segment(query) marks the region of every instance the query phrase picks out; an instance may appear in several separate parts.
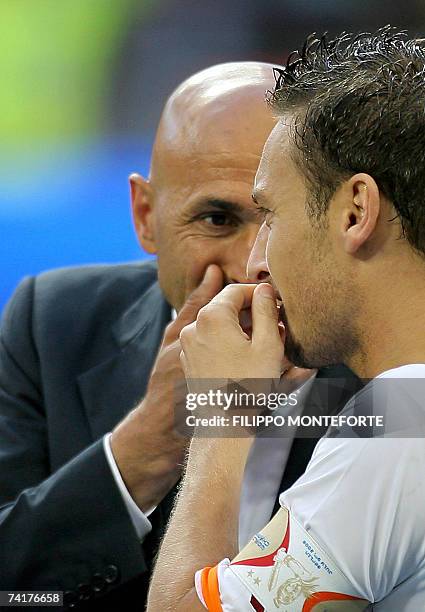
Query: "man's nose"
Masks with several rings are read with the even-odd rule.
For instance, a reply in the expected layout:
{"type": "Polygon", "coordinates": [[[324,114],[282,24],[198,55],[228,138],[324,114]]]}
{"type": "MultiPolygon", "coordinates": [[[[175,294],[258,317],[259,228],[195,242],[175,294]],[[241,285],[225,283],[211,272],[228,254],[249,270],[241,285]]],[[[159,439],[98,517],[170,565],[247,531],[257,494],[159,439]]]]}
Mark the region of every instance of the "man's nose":
{"type": "Polygon", "coordinates": [[[259,230],[254,244],[248,259],[246,271],[246,275],[249,282],[253,283],[266,282],[270,279],[270,275],[266,261],[266,250],[268,235],[268,229],[264,223],[259,230]]]}

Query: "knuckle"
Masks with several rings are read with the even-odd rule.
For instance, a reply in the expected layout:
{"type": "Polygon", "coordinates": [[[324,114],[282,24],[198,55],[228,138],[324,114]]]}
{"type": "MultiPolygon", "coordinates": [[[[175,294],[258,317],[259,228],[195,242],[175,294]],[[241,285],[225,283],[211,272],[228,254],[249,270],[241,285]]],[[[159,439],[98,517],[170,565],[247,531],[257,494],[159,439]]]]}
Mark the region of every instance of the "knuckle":
{"type": "Polygon", "coordinates": [[[208,323],[210,315],[208,311],[210,309],[206,307],[202,307],[198,313],[197,318],[197,324],[204,325],[202,324],[208,323]]]}
{"type": "Polygon", "coordinates": [[[188,319],[192,321],[195,319],[201,308],[208,304],[212,298],[203,297],[199,294],[194,296],[193,292],[187,299],[181,312],[182,314],[181,319],[188,319]]]}
{"type": "Polygon", "coordinates": [[[187,345],[186,344],[188,339],[188,334],[186,330],[186,328],[180,331],[179,338],[181,346],[187,345]]]}
{"type": "Polygon", "coordinates": [[[189,307],[194,308],[198,308],[202,305],[206,303],[210,300],[210,296],[207,293],[203,287],[198,287],[187,297],[186,303],[189,307]]]}
{"type": "Polygon", "coordinates": [[[197,324],[202,326],[205,325],[210,325],[215,322],[220,313],[221,309],[220,305],[212,302],[200,309],[197,318],[197,324]]]}
{"type": "Polygon", "coordinates": [[[234,283],[235,284],[230,284],[225,287],[221,292],[220,295],[219,293],[221,299],[226,299],[233,295],[237,293],[241,290],[240,286],[238,284],[234,283]]]}
{"type": "Polygon", "coordinates": [[[234,282],[229,284],[224,288],[223,292],[227,292],[227,294],[237,293],[244,292],[247,288],[250,289],[255,285],[252,283],[238,283],[234,282]]]}
{"type": "Polygon", "coordinates": [[[187,298],[184,304],[184,307],[185,311],[189,310],[193,310],[193,309],[198,307],[199,301],[199,300],[196,295],[193,294],[195,293],[191,293],[187,298]]]}
{"type": "Polygon", "coordinates": [[[179,336],[180,342],[182,346],[188,343],[193,334],[194,329],[194,325],[192,322],[192,324],[185,326],[180,332],[179,336]]]}

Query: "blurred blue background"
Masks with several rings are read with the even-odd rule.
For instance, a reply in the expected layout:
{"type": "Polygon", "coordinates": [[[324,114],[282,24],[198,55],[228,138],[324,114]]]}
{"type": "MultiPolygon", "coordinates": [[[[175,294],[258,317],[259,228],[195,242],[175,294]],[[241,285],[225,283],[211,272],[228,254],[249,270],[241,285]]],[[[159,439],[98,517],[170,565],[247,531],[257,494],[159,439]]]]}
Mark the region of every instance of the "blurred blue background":
{"type": "Polygon", "coordinates": [[[280,63],[311,32],[371,29],[387,23],[408,28],[412,35],[424,36],[425,4],[422,0],[406,0],[402,3],[385,0],[371,0],[367,3],[352,0],[167,0],[0,0],[0,312],[21,277],[53,267],[85,263],[126,261],[143,257],[134,235],[130,216],[128,175],[133,171],[148,175],[150,151],[154,133],[165,99],[179,82],[196,71],[217,62],[256,59],[280,63]]]}

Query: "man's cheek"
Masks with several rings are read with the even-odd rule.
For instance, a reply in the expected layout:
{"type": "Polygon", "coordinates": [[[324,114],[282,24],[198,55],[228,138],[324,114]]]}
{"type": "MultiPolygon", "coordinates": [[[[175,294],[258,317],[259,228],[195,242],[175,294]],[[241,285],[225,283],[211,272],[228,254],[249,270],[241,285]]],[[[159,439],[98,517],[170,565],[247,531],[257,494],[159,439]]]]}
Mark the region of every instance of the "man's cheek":
{"type": "Polygon", "coordinates": [[[285,256],[277,241],[272,237],[270,233],[266,249],[266,263],[275,286],[282,295],[283,290],[282,283],[282,273],[284,269],[285,261],[285,256]]]}

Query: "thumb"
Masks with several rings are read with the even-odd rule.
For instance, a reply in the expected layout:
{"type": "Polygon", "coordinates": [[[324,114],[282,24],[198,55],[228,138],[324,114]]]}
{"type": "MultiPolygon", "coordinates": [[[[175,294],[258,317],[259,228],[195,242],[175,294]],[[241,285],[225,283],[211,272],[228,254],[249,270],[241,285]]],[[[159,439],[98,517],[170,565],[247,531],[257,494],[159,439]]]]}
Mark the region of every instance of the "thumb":
{"type": "Polygon", "coordinates": [[[272,286],[266,283],[261,283],[255,289],[252,302],[252,310],[253,328],[252,339],[254,343],[257,342],[277,343],[283,350],[283,344],[278,325],[278,310],[276,300],[276,296],[272,286]]]}
{"type": "Polygon", "coordinates": [[[185,326],[195,321],[199,310],[208,303],[220,292],[223,286],[223,274],[221,269],[218,265],[212,264],[207,267],[203,278],[199,286],[190,294],[174,322],[173,331],[177,337],[185,326]]]}

